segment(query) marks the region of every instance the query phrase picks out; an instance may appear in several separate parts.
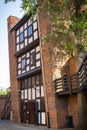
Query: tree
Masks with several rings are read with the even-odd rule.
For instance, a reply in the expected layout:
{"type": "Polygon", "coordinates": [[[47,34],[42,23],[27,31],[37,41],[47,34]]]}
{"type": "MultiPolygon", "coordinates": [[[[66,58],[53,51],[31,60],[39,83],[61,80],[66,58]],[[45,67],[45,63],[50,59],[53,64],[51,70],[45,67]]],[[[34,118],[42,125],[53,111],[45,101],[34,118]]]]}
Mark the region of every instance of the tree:
{"type": "MultiPolygon", "coordinates": [[[[47,42],[52,41],[57,44],[59,44],[59,46],[65,50],[65,52],[71,55],[77,56],[80,52],[85,52],[87,49],[87,14],[87,0],[44,0],[43,4],[39,6],[38,4],[38,7],[35,3],[35,0],[22,0],[22,4],[21,7],[26,14],[32,13],[34,16],[37,11],[44,10],[50,18],[51,22],[51,31],[48,35],[44,37],[44,40],[47,42]]],[[[5,0],[5,2],[16,1],[14,0],[5,0]]]]}
{"type": "Polygon", "coordinates": [[[85,52],[87,49],[87,29],[86,31],[87,25],[87,4],[86,0],[54,0],[49,0],[47,1],[45,0],[43,6],[43,10],[44,8],[46,13],[47,12],[50,17],[51,21],[51,33],[45,38],[48,42],[50,40],[58,44],[65,50],[68,54],[73,55],[77,57],[77,55],[81,52],[85,52]]]}
{"type": "Polygon", "coordinates": [[[1,85],[0,90],[0,95],[5,95],[9,93],[10,91],[8,87],[5,91],[1,85]]]}

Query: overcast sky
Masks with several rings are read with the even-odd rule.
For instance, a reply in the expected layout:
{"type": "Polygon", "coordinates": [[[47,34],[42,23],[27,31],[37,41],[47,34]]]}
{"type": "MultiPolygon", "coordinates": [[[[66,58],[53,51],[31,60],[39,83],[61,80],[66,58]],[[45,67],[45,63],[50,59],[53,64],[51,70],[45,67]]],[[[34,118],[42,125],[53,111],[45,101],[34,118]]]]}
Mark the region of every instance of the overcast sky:
{"type": "Polygon", "coordinates": [[[8,40],[7,25],[7,19],[10,15],[19,17],[20,19],[23,15],[23,11],[22,13],[20,6],[21,4],[21,0],[17,0],[17,2],[11,2],[7,4],[4,4],[4,0],[0,0],[0,87],[6,88],[10,87],[10,83],[9,72],[9,66],[8,51],[8,40]]]}

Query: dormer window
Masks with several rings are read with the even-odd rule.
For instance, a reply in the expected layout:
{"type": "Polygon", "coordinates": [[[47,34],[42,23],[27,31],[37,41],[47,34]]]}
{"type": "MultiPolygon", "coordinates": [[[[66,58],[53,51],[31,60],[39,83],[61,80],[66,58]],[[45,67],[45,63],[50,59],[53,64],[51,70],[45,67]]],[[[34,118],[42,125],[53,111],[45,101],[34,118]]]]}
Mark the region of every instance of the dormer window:
{"type": "Polygon", "coordinates": [[[33,26],[31,24],[28,28],[28,36],[31,36],[33,33],[33,26]]]}
{"type": "Polygon", "coordinates": [[[20,41],[20,43],[24,41],[24,33],[22,33],[24,32],[20,33],[19,37],[20,41]]]}

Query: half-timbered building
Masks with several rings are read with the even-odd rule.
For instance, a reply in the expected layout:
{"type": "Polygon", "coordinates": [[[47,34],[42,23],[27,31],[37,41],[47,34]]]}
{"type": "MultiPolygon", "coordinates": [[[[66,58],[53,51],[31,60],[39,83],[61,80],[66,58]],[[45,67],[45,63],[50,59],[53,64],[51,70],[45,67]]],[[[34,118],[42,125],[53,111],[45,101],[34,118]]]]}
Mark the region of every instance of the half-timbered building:
{"type": "Polygon", "coordinates": [[[16,77],[15,77],[18,81],[20,85],[18,89],[20,92],[19,91],[20,107],[20,118],[21,122],[27,122],[37,124],[41,124],[46,125],[46,119],[44,98],[44,94],[42,77],[42,73],[41,58],[40,50],[39,35],[38,22],[37,15],[33,20],[33,21],[30,20],[30,16],[25,16],[10,30],[11,32],[15,31],[15,38],[14,36],[15,42],[15,53],[14,53],[16,61],[16,77]]]}

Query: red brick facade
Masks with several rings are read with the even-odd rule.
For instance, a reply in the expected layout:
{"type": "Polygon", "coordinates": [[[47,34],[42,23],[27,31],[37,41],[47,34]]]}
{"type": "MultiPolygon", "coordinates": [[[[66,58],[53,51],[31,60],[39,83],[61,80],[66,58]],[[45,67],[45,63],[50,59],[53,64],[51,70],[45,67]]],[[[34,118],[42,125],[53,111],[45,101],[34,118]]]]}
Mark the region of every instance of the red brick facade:
{"type": "MultiPolygon", "coordinates": [[[[49,123],[48,127],[50,124],[50,127],[54,128],[58,128],[58,124],[57,120],[58,122],[57,116],[56,101],[56,99],[54,93],[53,82],[52,69],[51,56],[50,49],[51,49],[49,44],[43,45],[43,43],[41,43],[42,60],[42,66],[43,64],[42,70],[44,87],[45,97],[46,111],[48,115],[49,113],[49,116],[48,118],[47,116],[47,121],[49,117],[49,120],[49,121],[46,122],[50,122],[49,123]]],[[[41,38],[49,33],[50,29],[50,23],[48,19],[48,16],[43,13],[40,13],[39,20],[40,36],[41,38]]]]}
{"type": "Polygon", "coordinates": [[[20,114],[19,109],[19,101],[18,92],[18,88],[19,84],[18,86],[18,80],[16,79],[17,73],[17,60],[14,55],[15,53],[15,45],[16,47],[15,38],[15,31],[11,33],[10,34],[10,29],[17,23],[19,19],[16,17],[10,16],[8,19],[8,35],[9,49],[9,57],[10,71],[10,77],[11,81],[10,79],[11,89],[11,103],[12,107],[11,105],[12,109],[12,114],[13,112],[12,116],[14,117],[12,117],[14,121],[19,122],[20,120],[20,119],[19,112],[20,114]]]}
{"type": "MultiPolygon", "coordinates": [[[[72,116],[73,120],[73,123],[74,127],[78,127],[78,95],[76,94],[74,95],[69,96],[66,98],[65,96],[65,101],[63,102],[66,102],[67,110],[65,110],[65,115],[64,115],[61,117],[72,116]]],[[[62,77],[66,75],[66,76],[70,76],[72,74],[76,73],[76,61],[74,57],[71,57],[66,63],[63,67],[61,71],[61,73],[62,77]]],[[[77,85],[73,85],[72,88],[73,89],[78,88],[78,86],[77,85]]]]}

